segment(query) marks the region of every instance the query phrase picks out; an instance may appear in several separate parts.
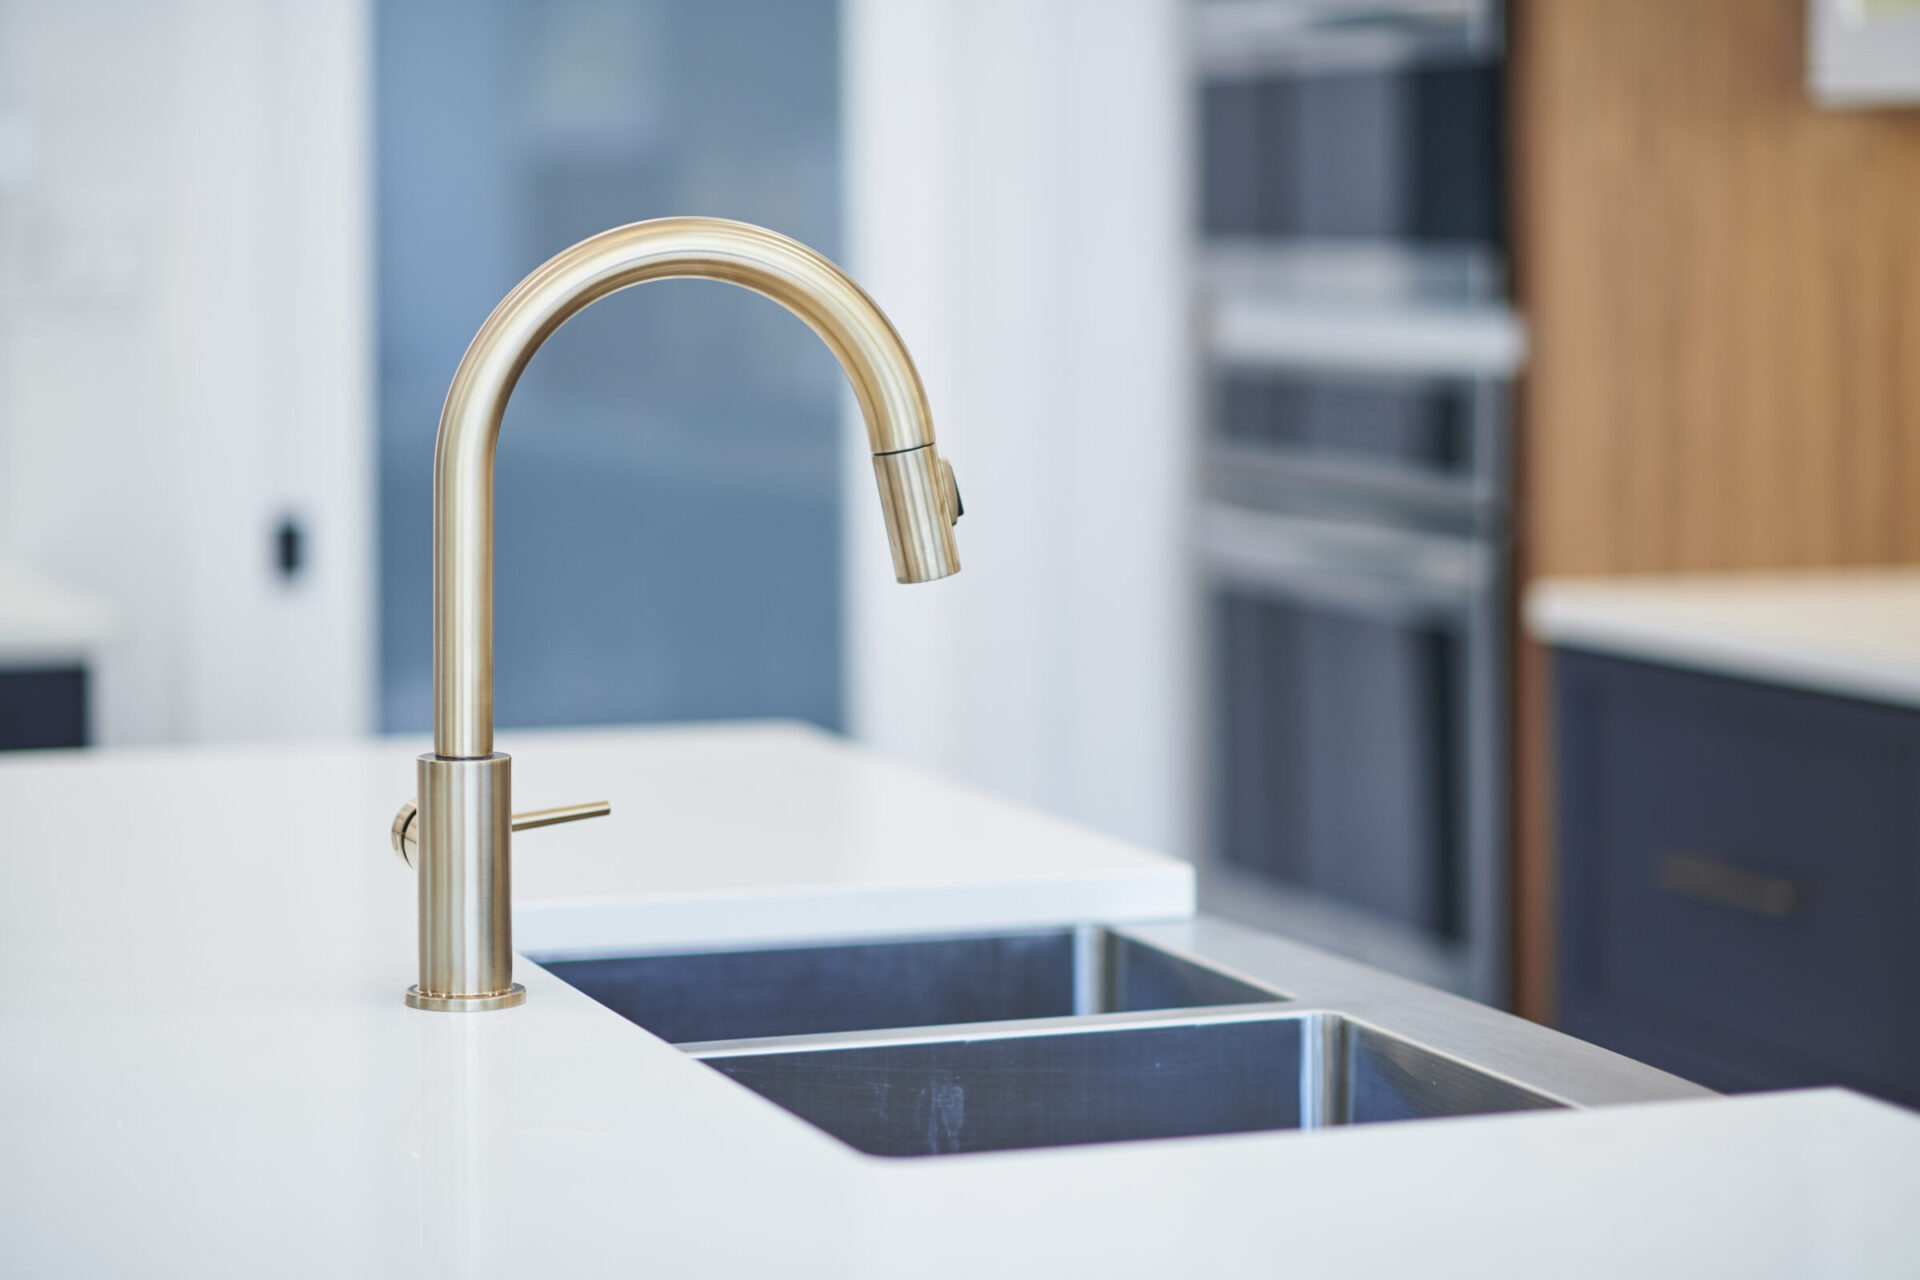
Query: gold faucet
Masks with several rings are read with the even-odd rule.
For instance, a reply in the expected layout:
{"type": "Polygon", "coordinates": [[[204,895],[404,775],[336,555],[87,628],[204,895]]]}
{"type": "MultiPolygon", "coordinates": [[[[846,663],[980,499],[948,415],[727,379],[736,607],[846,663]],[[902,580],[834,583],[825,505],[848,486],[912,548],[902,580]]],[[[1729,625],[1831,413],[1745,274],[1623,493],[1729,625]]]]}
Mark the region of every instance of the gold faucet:
{"type": "Polygon", "coordinates": [[[494,310],[463,356],[440,417],[434,474],[434,750],[417,761],[417,802],[404,805],[392,829],[395,850],[417,871],[420,982],[405,993],[410,1007],[475,1012],[522,1003],[525,989],[512,981],[510,831],[606,813],[604,803],[511,816],[509,756],[493,751],[492,628],[494,459],[502,415],[519,376],[540,344],[576,312],[614,291],[660,278],[706,278],[741,285],[778,302],[803,320],[830,347],[846,372],[865,420],[896,576],[901,583],[937,580],[960,569],[951,527],[962,510],[951,468],[938,454],[925,394],[911,357],[885,315],[845,273],[813,249],[763,228],[719,219],[686,217],[640,222],[601,233],[564,250],[524,279],[494,310]]]}

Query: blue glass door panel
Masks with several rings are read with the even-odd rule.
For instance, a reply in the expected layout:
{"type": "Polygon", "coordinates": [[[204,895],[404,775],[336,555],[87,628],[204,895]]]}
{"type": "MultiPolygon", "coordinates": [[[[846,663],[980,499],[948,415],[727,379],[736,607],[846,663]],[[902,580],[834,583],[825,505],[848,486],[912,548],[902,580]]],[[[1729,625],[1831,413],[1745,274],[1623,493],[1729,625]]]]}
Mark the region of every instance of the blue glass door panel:
{"type": "MultiPolygon", "coordinates": [[[[527,272],[571,242],[613,225],[670,214],[703,213],[766,224],[836,256],[840,241],[837,5],[830,0],[380,0],[375,9],[376,232],[378,265],[382,728],[423,730],[431,720],[431,464],[439,408],[464,348],[496,302],[527,272]]],[[[510,403],[498,449],[495,709],[503,727],[778,715],[841,724],[838,437],[841,376],[830,354],[802,324],[772,303],[727,285],[671,280],[600,301],[554,335],[533,361],[510,403]]]]}

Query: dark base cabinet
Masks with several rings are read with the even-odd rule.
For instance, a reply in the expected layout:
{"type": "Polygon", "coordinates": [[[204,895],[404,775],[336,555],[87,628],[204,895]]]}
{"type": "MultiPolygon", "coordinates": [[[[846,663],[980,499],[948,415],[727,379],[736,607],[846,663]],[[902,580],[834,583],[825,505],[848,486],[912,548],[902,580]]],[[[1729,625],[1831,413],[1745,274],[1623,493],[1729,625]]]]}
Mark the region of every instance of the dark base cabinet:
{"type": "Polygon", "coordinates": [[[1712,1087],[1730,1091],[1839,1084],[1920,1106],[1920,712],[1561,649],[1557,655],[1562,1029],[1712,1087]]]}
{"type": "Polygon", "coordinates": [[[0,671],[0,750],[13,750],[87,746],[87,675],[81,667],[0,671]]]}

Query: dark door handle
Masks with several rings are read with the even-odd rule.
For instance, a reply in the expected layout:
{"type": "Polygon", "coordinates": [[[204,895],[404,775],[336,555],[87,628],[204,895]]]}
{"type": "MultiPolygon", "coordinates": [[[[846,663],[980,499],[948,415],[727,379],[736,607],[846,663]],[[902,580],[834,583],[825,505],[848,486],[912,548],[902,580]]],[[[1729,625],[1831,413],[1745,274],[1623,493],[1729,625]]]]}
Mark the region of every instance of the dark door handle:
{"type": "Polygon", "coordinates": [[[1655,864],[1653,878],[1659,890],[1678,896],[1768,918],[1785,918],[1797,912],[1809,898],[1808,888],[1794,880],[1739,868],[1709,854],[1679,849],[1662,855],[1655,864]]]}

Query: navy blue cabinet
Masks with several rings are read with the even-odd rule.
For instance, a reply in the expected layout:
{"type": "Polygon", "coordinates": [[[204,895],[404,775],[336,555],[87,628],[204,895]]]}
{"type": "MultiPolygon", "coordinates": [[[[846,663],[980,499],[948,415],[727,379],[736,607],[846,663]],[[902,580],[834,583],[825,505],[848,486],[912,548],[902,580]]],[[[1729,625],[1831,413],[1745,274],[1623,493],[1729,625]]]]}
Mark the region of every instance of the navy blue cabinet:
{"type": "Polygon", "coordinates": [[[1557,656],[1562,1028],[1718,1089],[1741,1090],[1837,1083],[1920,1105],[1920,712],[1562,649],[1557,656]]]}
{"type": "Polygon", "coordinates": [[[34,749],[83,746],[87,743],[86,714],[87,677],[80,667],[57,667],[53,668],[0,671],[0,750],[34,749]]]}

